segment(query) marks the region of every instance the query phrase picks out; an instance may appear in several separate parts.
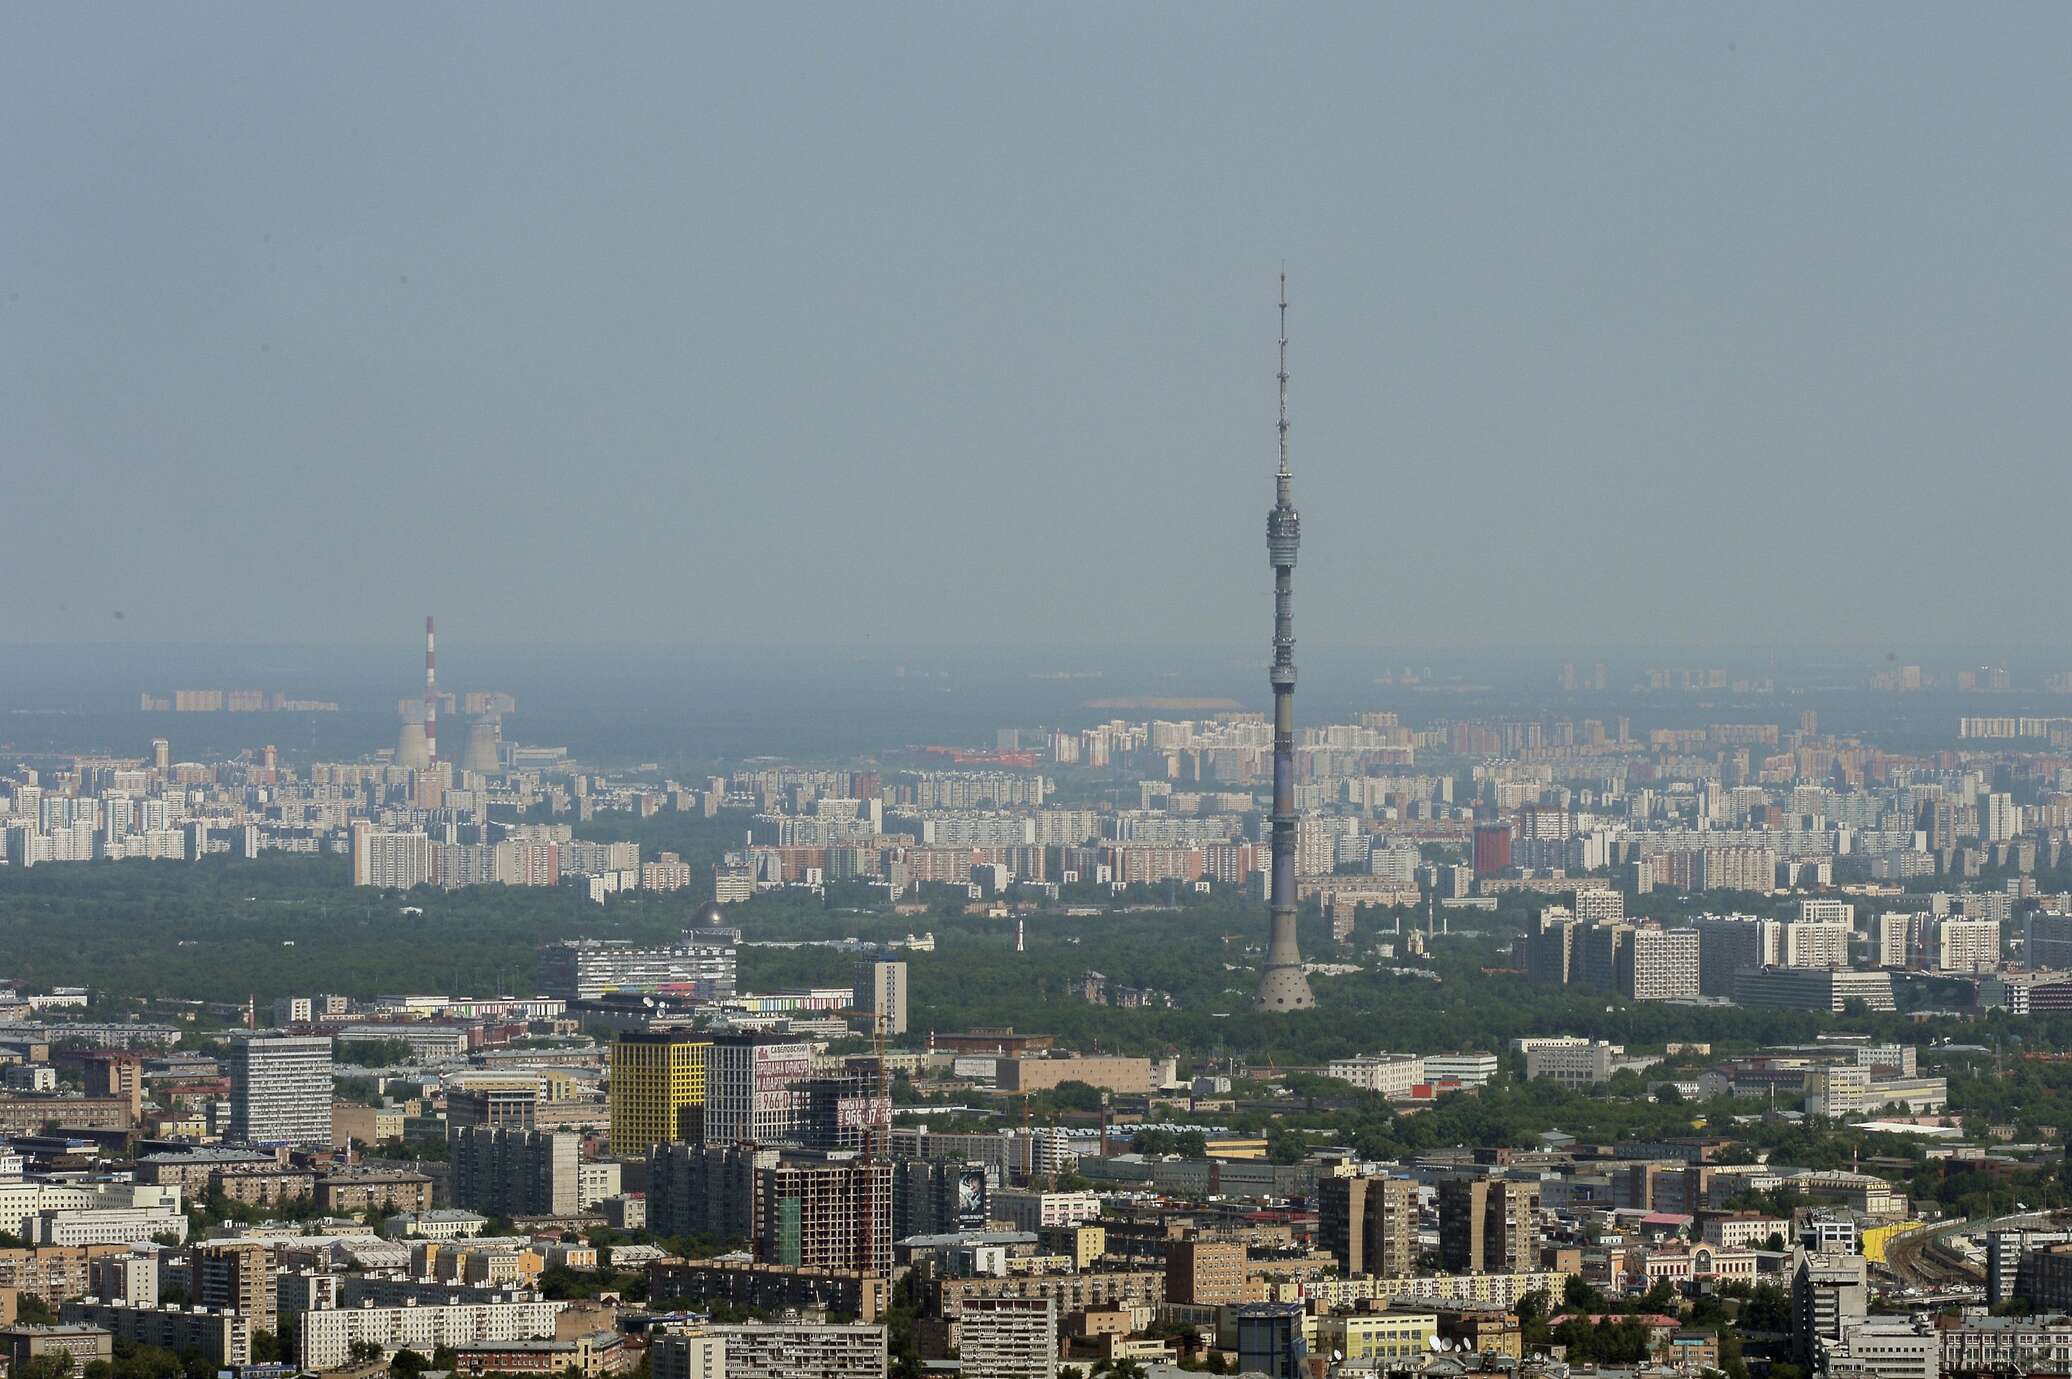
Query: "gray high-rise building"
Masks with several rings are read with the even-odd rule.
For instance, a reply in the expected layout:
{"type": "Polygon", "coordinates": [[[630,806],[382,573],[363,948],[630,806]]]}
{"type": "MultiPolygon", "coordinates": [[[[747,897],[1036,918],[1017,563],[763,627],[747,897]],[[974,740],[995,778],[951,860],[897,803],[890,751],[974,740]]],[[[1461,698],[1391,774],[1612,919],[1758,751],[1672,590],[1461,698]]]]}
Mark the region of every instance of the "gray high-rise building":
{"type": "Polygon", "coordinates": [[[467,1126],[454,1131],[449,1139],[453,1199],[457,1206],[493,1217],[570,1216],[579,1210],[579,1136],[572,1134],[487,1126],[467,1126]]]}
{"type": "Polygon", "coordinates": [[[907,1000],[907,965],[904,961],[872,957],[858,960],[854,967],[852,1007],[882,1021],[884,1034],[889,1038],[904,1035],[908,1029],[907,1000]]]}
{"type": "Polygon", "coordinates": [[[1442,1181],[1437,1189],[1441,1263],[1448,1272],[1519,1273],[1535,1269],[1539,1258],[1538,1183],[1475,1177],[1442,1181]]]}
{"type": "Polygon", "coordinates": [[[1276,501],[1267,518],[1268,555],[1275,574],[1274,654],[1269,676],[1274,698],[1273,759],[1274,776],[1270,842],[1271,862],[1269,899],[1270,931],[1254,1008],[1279,1013],[1315,1007],[1298,945],[1295,864],[1297,818],[1294,803],[1293,691],[1297,676],[1293,657],[1292,580],[1300,538],[1299,516],[1293,505],[1288,443],[1286,292],[1284,273],[1281,279],[1279,361],[1279,465],[1276,478],[1276,501]]]}
{"type": "Polygon", "coordinates": [[[1867,1263],[1861,1255],[1815,1254],[1799,1249],[1792,1256],[1790,1287],[1792,1314],[1791,1338],[1793,1355],[1803,1364],[1818,1356],[1822,1344],[1841,1341],[1851,1326],[1861,1323],[1868,1313],[1867,1263]]]}
{"type": "Polygon", "coordinates": [[[1318,1182],[1319,1246],[1333,1254],[1344,1273],[1400,1277],[1415,1274],[1417,1261],[1417,1185],[1405,1177],[1325,1177],[1318,1182]]]}
{"type": "Polygon", "coordinates": [[[707,1144],[771,1143],[795,1138],[808,1103],[804,1085],[813,1073],[813,1046],[794,1036],[757,1032],[716,1034],[705,1054],[703,1139],[707,1144]]]}

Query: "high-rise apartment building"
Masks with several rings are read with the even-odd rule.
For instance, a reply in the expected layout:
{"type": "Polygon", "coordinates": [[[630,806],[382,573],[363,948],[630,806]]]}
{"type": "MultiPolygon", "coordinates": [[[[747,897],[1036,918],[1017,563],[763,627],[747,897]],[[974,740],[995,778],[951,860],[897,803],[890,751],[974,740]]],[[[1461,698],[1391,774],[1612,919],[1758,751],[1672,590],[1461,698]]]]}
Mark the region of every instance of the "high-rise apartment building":
{"type": "Polygon", "coordinates": [[[254,1145],[330,1145],[333,1092],[332,1043],[330,1037],[285,1035],[274,1032],[242,1033],[233,1039],[230,1058],[231,1114],[227,1140],[254,1145]]]}
{"type": "Polygon", "coordinates": [[[1397,1277],[1412,1276],[1417,1260],[1417,1185],[1407,1178],[1363,1177],[1323,1177],[1318,1182],[1319,1247],[1332,1253],[1344,1273],[1397,1277]]]}
{"type": "Polygon", "coordinates": [[[1934,944],[1935,970],[1946,973],[1982,974],[1993,971],[1999,964],[2002,933],[1998,920],[1947,916],[1934,921],[1934,944]]]}
{"type": "Polygon", "coordinates": [[[1620,891],[1604,888],[1583,888],[1576,891],[1573,910],[1577,919],[1587,923],[1625,919],[1624,896],[1620,891]]]}
{"type": "Polygon", "coordinates": [[[901,1157],[894,1162],[893,1228],[896,1240],[915,1234],[933,1234],[982,1229],[989,1218],[990,1187],[984,1165],[974,1161],[901,1157]]]}
{"type": "Polygon", "coordinates": [[[253,1330],[277,1330],[275,1279],[269,1245],[256,1241],[219,1241],[196,1246],[190,1251],[191,1295],[196,1305],[221,1310],[234,1310],[249,1319],[253,1330]]]}
{"type": "Polygon", "coordinates": [[[405,890],[432,881],[432,854],[430,838],[424,833],[379,829],[363,821],[354,825],[350,836],[353,885],[405,890]]]}
{"type": "Polygon", "coordinates": [[[1866,1260],[1860,1255],[1808,1253],[1802,1249],[1795,1252],[1791,1263],[1792,1349],[1803,1365],[1814,1359],[1821,1343],[1841,1340],[1848,1329],[1866,1319],[1869,1299],[1866,1260]]]}
{"type": "Polygon", "coordinates": [[[1704,849],[1696,854],[1692,870],[1691,888],[1697,890],[1721,889],[1765,893],[1776,887],[1777,853],[1773,848],[1729,846],[1704,849]]]}
{"type": "Polygon", "coordinates": [[[1982,842],[1989,844],[2007,841],[2021,831],[2021,811],[2009,794],[1995,792],[1981,795],[1978,806],[1979,835],[1982,842]]]}
{"type": "Polygon", "coordinates": [[[648,1226],[658,1234],[711,1236],[751,1241],[758,1261],[768,1264],[842,1270],[869,1269],[889,1278],[893,1232],[893,1165],[885,1161],[864,1161],[852,1155],[817,1154],[746,1145],[663,1144],[650,1153],[648,1226]]]}
{"type": "Polygon", "coordinates": [[[706,1101],[709,1040],[684,1028],[625,1032],[610,1047],[610,1079],[607,1096],[612,1153],[622,1156],[643,1154],[659,1143],[697,1138],[701,1132],[700,1115],[706,1101]]]}
{"type": "Polygon", "coordinates": [[[1512,824],[1508,820],[1475,824],[1472,837],[1472,861],[1475,874],[1479,877],[1499,874],[1510,867],[1513,836],[1512,824]]]}
{"type": "Polygon", "coordinates": [[[811,1156],[787,1154],[757,1171],[755,1255],[761,1263],[841,1270],[868,1270],[889,1277],[892,1269],[892,1165],[888,1162],[837,1155],[811,1156]]]}
{"type": "Polygon", "coordinates": [[[649,1229],[664,1236],[710,1236],[730,1240],[753,1240],[757,1234],[756,1206],[758,1173],[777,1164],[781,1155],[775,1147],[662,1142],[650,1150],[647,1200],[649,1229]]]}
{"type": "Polygon", "coordinates": [[[1910,965],[1914,950],[1915,915],[1910,912],[1882,912],[1873,923],[1874,958],[1878,967],[1903,970],[1910,965]]]}
{"type": "Polygon", "coordinates": [[[1049,1297],[967,1297],[961,1305],[959,1327],[960,1375],[965,1379],[1056,1379],[1058,1358],[1056,1303],[1049,1297]]]}
{"type": "Polygon", "coordinates": [[[572,1133],[552,1133],[533,1130],[471,1126],[453,1132],[449,1141],[453,1202],[458,1206],[490,1217],[571,1216],[579,1210],[579,1137],[572,1133]]]}
{"type": "Polygon", "coordinates": [[[1848,921],[1802,920],[1788,921],[1784,926],[1783,955],[1782,965],[1794,968],[1846,968],[1849,964],[1849,947],[1854,927],[1848,921]]]}
{"type": "Polygon", "coordinates": [[[736,903],[753,897],[756,887],[755,869],[745,865],[723,865],[714,867],[712,873],[713,900],[720,904],[736,903]]]}
{"type": "Polygon", "coordinates": [[[1617,962],[1617,990],[1634,1001],[1691,1000],[1699,997],[1701,985],[1701,943],[1699,934],[1693,929],[1665,929],[1650,924],[1633,929],[1617,962]]]}
{"type": "Polygon", "coordinates": [[[1441,1182],[1438,1191],[1440,1250],[1443,1267],[1450,1272],[1523,1273],[1539,1267],[1538,1184],[1492,1178],[1463,1178],[1441,1182]]]}
{"type": "Polygon", "coordinates": [[[907,964],[902,961],[878,958],[866,958],[856,962],[854,972],[853,1008],[869,1015],[880,1023],[886,1037],[904,1036],[908,1029],[907,1004],[907,964]]]}
{"type": "Polygon", "coordinates": [[[1699,941],[1699,974],[1701,995],[1731,996],[1736,972],[1781,964],[1783,923],[1754,915],[1701,915],[1693,925],[1699,941]]]}
{"type": "Polygon", "coordinates": [[[1248,1251],[1243,1242],[1196,1240],[1173,1241],[1167,1245],[1165,1260],[1167,1303],[1185,1305],[1218,1305],[1247,1301],[1248,1251]]]}
{"type": "Polygon", "coordinates": [[[769,1143],[793,1138],[807,1105],[803,1084],[812,1074],[812,1046],[796,1037],[763,1033],[731,1033],[714,1036],[706,1053],[703,1089],[703,1139],[708,1143],[769,1143]]]}
{"type": "Polygon", "coordinates": [[[1536,930],[1527,934],[1524,940],[1524,963],[1529,978],[1537,982],[1553,984],[1566,984],[1574,979],[1577,937],[1583,928],[1572,913],[1564,909],[1551,907],[1541,912],[1536,930]]]}
{"type": "Polygon", "coordinates": [[[2060,971],[2072,969],[2072,914],[2042,912],[2031,916],[2027,922],[2024,955],[2027,965],[2033,968],[2060,971]]]}
{"type": "MultiPolygon", "coordinates": [[[[708,1326],[701,1328],[705,1335],[723,1342],[725,1379],[885,1379],[888,1367],[887,1329],[884,1325],[820,1323],[786,1321],[708,1326]]],[[[655,1379],[695,1379],[696,1370],[679,1369],[674,1355],[665,1362],[659,1357],[654,1369],[655,1379]]],[[[668,1338],[674,1348],[678,1338],[668,1338]]]]}
{"type": "Polygon", "coordinates": [[[1577,984],[1594,990],[1616,991],[1634,926],[1622,920],[1579,927],[1577,933],[1571,980],[1577,984]]]}

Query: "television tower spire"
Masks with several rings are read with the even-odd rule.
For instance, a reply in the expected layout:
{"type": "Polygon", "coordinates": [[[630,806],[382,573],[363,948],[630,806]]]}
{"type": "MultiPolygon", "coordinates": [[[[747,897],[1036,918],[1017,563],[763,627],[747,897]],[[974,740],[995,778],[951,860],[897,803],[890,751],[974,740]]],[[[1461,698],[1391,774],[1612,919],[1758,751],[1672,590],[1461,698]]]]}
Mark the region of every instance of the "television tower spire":
{"type": "Polygon", "coordinates": [[[1274,571],[1275,615],[1270,681],[1274,700],[1273,761],[1273,800],[1271,822],[1270,931],[1254,1009],[1272,1014],[1313,1008],[1316,1002],[1307,981],[1297,937],[1297,906],[1294,881],[1296,820],[1293,796],[1293,693],[1297,673],[1293,658],[1292,579],[1299,543],[1299,516],[1293,505],[1288,443],[1287,379],[1286,272],[1280,278],[1278,463],[1275,506],[1268,513],[1267,530],[1270,563],[1274,571]]]}

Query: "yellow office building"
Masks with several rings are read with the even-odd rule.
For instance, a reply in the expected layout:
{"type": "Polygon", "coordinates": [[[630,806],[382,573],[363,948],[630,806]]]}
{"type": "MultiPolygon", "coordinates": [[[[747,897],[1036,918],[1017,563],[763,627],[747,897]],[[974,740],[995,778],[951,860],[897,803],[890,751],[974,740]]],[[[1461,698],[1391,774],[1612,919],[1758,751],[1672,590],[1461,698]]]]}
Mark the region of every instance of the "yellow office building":
{"type": "Polygon", "coordinates": [[[1436,1313],[1382,1312],[1378,1313],[1334,1313],[1317,1318],[1317,1350],[1333,1352],[1349,1362],[1387,1361],[1414,1366],[1427,1357],[1439,1329],[1436,1313]]]}
{"type": "Polygon", "coordinates": [[[682,1029],[623,1033],[610,1047],[608,1103],[611,1153],[622,1156],[645,1154],[654,1144],[696,1138],[705,1094],[705,1060],[710,1041],[682,1029]]]}

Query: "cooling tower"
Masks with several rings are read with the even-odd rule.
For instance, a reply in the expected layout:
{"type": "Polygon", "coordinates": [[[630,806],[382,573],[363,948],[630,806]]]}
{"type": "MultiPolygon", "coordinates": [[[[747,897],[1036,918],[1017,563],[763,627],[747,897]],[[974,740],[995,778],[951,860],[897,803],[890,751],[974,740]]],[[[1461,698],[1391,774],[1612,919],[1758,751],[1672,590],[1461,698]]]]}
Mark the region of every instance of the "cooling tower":
{"type": "Polygon", "coordinates": [[[410,769],[427,769],[431,764],[431,755],[424,724],[418,721],[407,721],[402,724],[394,760],[395,765],[410,769]]]}
{"type": "Polygon", "coordinates": [[[484,717],[472,721],[468,727],[460,765],[463,771],[486,775],[499,774],[501,767],[497,751],[498,727],[496,719],[484,717]]]}

